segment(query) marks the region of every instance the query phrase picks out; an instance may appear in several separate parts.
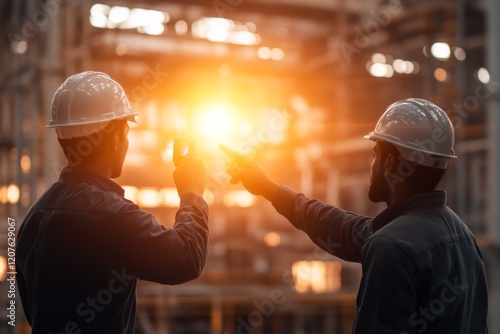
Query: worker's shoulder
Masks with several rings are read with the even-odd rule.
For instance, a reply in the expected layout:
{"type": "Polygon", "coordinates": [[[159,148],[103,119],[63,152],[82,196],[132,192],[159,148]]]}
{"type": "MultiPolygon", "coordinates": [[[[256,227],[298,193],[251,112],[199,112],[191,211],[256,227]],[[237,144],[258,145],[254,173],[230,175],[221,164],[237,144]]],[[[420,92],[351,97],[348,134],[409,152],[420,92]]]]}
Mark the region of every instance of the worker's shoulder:
{"type": "Polygon", "coordinates": [[[458,216],[450,209],[446,207],[435,207],[409,211],[397,217],[378,230],[373,233],[373,242],[394,244],[411,254],[416,255],[428,252],[437,247],[461,239],[467,239],[472,238],[470,231],[458,216]]]}
{"type": "Polygon", "coordinates": [[[90,213],[110,214],[115,215],[127,208],[138,208],[136,204],[126,199],[116,192],[104,190],[94,185],[83,182],[58,182],[48,189],[35,204],[36,208],[41,209],[67,210],[70,211],[84,211],[90,213]]]}

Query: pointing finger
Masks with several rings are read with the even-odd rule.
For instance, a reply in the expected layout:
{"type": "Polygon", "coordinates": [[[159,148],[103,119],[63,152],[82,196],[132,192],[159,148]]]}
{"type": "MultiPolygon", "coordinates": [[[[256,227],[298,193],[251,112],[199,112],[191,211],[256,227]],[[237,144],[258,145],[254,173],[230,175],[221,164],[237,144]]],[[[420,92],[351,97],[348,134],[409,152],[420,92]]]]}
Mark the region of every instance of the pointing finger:
{"type": "Polygon", "coordinates": [[[223,144],[220,144],[219,147],[221,150],[237,162],[239,165],[243,166],[247,165],[250,161],[247,157],[223,144]]]}

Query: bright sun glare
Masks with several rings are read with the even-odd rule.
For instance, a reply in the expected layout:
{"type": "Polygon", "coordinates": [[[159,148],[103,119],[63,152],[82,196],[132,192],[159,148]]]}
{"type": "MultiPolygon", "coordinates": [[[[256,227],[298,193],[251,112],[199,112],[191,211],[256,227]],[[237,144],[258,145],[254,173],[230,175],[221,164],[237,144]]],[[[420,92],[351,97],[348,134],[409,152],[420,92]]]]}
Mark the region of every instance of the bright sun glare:
{"type": "Polygon", "coordinates": [[[230,133],[232,122],[231,114],[228,106],[223,104],[212,104],[203,106],[196,112],[194,122],[195,120],[195,135],[201,137],[200,139],[210,141],[221,141],[230,133]]]}

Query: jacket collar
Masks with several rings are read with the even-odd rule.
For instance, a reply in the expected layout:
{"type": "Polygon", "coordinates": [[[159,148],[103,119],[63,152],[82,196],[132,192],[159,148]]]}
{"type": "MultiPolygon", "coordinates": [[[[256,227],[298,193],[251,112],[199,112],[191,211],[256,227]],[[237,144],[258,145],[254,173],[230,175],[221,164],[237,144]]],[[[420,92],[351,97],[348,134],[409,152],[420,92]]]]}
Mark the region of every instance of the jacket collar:
{"type": "Polygon", "coordinates": [[[124,189],[110,179],[102,176],[89,170],[82,168],[66,166],[62,170],[60,174],[59,181],[62,182],[80,182],[95,186],[100,189],[104,191],[109,191],[114,192],[118,194],[123,197],[124,195],[124,189]]]}
{"type": "Polygon", "coordinates": [[[375,232],[389,223],[398,217],[416,209],[425,209],[433,207],[442,207],[446,205],[446,191],[432,191],[434,192],[423,193],[408,197],[392,204],[373,219],[372,224],[373,232],[375,232]]]}

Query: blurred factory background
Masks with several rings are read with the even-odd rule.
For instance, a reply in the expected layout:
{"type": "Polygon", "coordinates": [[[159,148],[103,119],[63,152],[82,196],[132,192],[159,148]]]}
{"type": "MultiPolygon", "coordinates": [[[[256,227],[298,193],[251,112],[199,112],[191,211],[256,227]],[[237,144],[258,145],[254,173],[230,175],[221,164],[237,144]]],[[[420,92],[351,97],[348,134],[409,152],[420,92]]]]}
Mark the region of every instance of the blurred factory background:
{"type": "Polygon", "coordinates": [[[179,137],[195,142],[195,150],[204,160],[209,180],[205,197],[210,206],[211,231],[207,266],[199,279],[179,287],[139,282],[137,333],[212,334],[255,333],[350,333],[355,310],[355,298],[360,278],[360,267],[326,254],[276,212],[270,204],[231,184],[224,170],[227,159],[217,146],[222,142],[256,158],[268,173],[282,184],[345,209],[375,217],[385,206],[367,201],[372,144],[362,139],[390,103],[410,97],[427,98],[447,111],[455,126],[457,159],[447,173],[442,187],[448,190],[449,204],[465,221],[477,237],[484,254],[490,289],[490,333],[500,333],[500,267],[499,262],[500,222],[499,147],[499,116],[500,2],[492,0],[207,0],[133,1],[10,0],[0,2],[1,65],[0,70],[0,280],[0,333],[30,333],[18,300],[16,328],[6,325],[7,285],[5,280],[7,249],[7,216],[16,219],[18,229],[29,206],[56,178],[65,161],[53,130],[44,127],[48,123],[52,94],[69,75],[86,70],[103,71],[122,84],[140,117],[129,133],[130,146],[123,173],[117,182],[126,189],[126,196],[157,217],[164,226],[172,226],[179,201],[172,179],[172,137],[179,137]]]}

